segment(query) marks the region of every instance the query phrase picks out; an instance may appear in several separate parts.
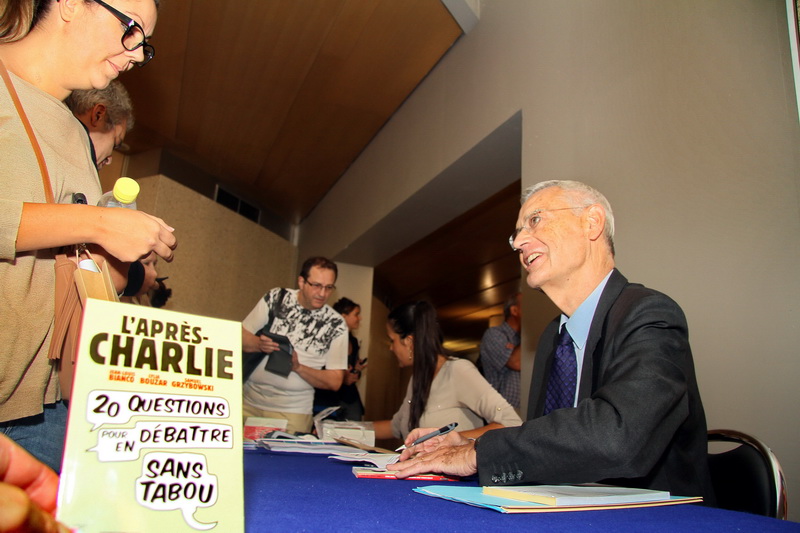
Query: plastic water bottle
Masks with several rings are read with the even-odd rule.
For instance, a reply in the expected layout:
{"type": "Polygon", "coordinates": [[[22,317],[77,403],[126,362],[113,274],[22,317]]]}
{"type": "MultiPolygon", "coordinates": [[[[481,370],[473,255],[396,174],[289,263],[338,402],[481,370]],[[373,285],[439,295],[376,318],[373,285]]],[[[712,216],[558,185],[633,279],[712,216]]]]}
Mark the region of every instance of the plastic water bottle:
{"type": "Polygon", "coordinates": [[[136,200],[140,190],[139,184],[134,180],[128,177],[121,177],[116,182],[112,190],[102,195],[97,205],[103,207],[121,207],[133,209],[137,209],[136,200]]]}

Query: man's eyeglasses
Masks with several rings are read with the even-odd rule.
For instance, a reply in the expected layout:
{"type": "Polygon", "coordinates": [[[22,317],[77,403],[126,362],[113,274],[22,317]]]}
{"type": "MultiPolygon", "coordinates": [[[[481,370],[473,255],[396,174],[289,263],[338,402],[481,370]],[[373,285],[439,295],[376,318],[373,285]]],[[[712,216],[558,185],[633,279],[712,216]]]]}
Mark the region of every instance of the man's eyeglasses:
{"type": "Polygon", "coordinates": [[[509,238],[509,243],[511,247],[515,252],[520,250],[514,247],[514,242],[519,234],[524,231],[531,233],[535,230],[541,220],[540,214],[546,212],[550,212],[574,209],[584,209],[589,206],[577,206],[575,207],[570,207],[550,209],[539,209],[530,214],[525,220],[523,226],[515,229],[515,230],[509,238]]]}
{"type": "Polygon", "coordinates": [[[315,282],[310,282],[307,280],[305,280],[306,284],[310,285],[314,291],[323,291],[330,292],[336,289],[336,285],[325,285],[315,282]]]}
{"type": "Polygon", "coordinates": [[[125,49],[129,51],[134,51],[141,47],[145,58],[140,62],[135,64],[140,67],[145,65],[154,57],[155,53],[154,47],[146,42],[146,36],[142,27],[134,20],[101,0],[95,0],[93,1],[102,6],[118,19],[122,24],[126,28],[121,39],[122,44],[125,49]]]}

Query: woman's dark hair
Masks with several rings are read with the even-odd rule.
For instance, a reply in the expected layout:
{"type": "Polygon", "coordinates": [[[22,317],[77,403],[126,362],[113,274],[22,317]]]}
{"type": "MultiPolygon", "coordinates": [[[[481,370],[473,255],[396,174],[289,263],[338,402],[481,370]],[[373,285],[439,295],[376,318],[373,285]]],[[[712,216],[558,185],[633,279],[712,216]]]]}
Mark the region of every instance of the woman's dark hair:
{"type": "Polygon", "coordinates": [[[413,384],[409,423],[409,430],[416,428],[425,409],[438,360],[438,354],[448,355],[442,344],[442,334],[437,319],[436,311],[430,303],[425,300],[401,305],[392,310],[388,317],[388,322],[393,331],[402,339],[413,334],[413,384]]]}
{"type": "Polygon", "coordinates": [[[332,306],[335,311],[342,315],[349,314],[356,308],[360,306],[348,298],[342,297],[332,306]]]}
{"type": "Polygon", "coordinates": [[[33,29],[40,20],[46,15],[53,3],[53,0],[34,0],[35,7],[34,8],[33,17],[29,29],[29,31],[33,29]]]}

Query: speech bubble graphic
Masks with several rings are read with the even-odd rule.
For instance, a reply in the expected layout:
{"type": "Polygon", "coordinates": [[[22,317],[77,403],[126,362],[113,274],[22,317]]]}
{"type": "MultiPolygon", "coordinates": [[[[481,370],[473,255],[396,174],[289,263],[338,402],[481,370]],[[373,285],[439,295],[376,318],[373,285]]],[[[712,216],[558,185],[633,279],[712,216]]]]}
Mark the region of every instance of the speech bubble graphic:
{"type": "Polygon", "coordinates": [[[203,454],[189,453],[150,452],[146,454],[142,463],[142,475],[136,481],[136,499],[139,504],[153,510],[160,511],[181,510],[185,522],[195,530],[210,530],[216,526],[218,522],[208,523],[197,522],[194,517],[197,508],[213,506],[217,502],[218,493],[217,476],[208,473],[206,458],[203,454]]]}
{"type": "Polygon", "coordinates": [[[99,462],[131,461],[138,459],[141,450],[147,448],[233,448],[233,428],[229,425],[206,423],[197,423],[177,422],[169,423],[150,421],[137,422],[134,428],[112,429],[102,429],[98,434],[97,445],[89,450],[97,452],[99,462]]]}
{"type": "Polygon", "coordinates": [[[125,424],[134,416],[211,418],[218,419],[228,418],[230,414],[230,407],[226,399],[221,397],[162,394],[125,391],[102,390],[94,390],[89,393],[87,403],[86,418],[93,425],[92,432],[105,424],[125,424]]]}

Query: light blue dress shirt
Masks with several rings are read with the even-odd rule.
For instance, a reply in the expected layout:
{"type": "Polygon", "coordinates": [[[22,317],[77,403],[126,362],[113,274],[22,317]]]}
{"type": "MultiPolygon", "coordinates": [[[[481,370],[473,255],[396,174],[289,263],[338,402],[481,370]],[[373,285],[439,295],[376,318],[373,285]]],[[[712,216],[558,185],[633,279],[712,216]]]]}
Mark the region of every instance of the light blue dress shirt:
{"type": "Polygon", "coordinates": [[[562,313],[559,328],[561,332],[561,326],[566,323],[566,328],[573,340],[577,362],[577,374],[578,378],[573,407],[577,405],[578,392],[580,387],[580,378],[582,370],[585,349],[590,327],[601,295],[613,270],[612,269],[585,300],[581,304],[570,318],[562,313]]]}

